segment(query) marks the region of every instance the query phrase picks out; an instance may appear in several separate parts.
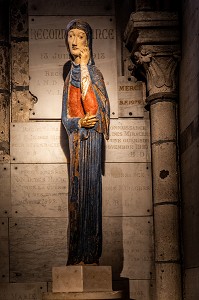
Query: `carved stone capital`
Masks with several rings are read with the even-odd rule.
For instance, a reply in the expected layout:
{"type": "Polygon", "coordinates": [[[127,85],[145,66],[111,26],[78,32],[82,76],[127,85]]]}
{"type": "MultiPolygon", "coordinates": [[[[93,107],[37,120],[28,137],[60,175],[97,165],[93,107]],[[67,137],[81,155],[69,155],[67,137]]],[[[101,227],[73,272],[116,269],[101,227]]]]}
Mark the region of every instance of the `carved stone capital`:
{"type": "Polygon", "coordinates": [[[132,75],[142,80],[146,80],[147,92],[148,96],[158,93],[176,93],[178,79],[177,72],[177,68],[180,57],[179,39],[178,18],[175,13],[163,12],[138,12],[132,14],[128,23],[124,34],[124,38],[127,48],[130,52],[131,58],[133,63],[133,67],[131,67],[132,75]]]}
{"type": "Polygon", "coordinates": [[[144,47],[141,47],[140,51],[134,52],[133,60],[137,71],[145,74],[147,86],[147,92],[149,96],[153,94],[160,93],[175,93],[177,89],[178,77],[177,72],[177,68],[180,57],[179,53],[175,52],[167,51],[166,46],[164,50],[158,52],[153,49],[148,49],[144,47]]]}

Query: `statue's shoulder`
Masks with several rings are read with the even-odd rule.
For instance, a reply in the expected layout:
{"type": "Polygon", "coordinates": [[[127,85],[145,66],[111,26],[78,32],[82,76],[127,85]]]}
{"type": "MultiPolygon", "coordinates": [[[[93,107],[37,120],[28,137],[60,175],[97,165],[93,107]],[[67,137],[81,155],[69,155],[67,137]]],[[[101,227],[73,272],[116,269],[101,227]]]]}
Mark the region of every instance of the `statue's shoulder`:
{"type": "Polygon", "coordinates": [[[96,82],[102,81],[104,80],[103,76],[101,72],[95,65],[91,65],[90,67],[89,65],[90,76],[91,74],[92,80],[94,80],[96,82]]]}

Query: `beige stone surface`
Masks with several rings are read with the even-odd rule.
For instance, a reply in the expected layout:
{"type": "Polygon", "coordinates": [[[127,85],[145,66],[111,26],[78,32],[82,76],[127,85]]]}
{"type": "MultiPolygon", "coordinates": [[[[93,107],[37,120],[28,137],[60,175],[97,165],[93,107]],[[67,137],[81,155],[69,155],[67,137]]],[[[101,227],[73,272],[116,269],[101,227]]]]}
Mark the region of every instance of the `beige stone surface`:
{"type": "Polygon", "coordinates": [[[12,98],[12,122],[28,122],[29,120],[29,115],[33,108],[33,99],[30,94],[28,90],[19,91],[15,90],[13,90],[11,98],[12,98]]]}
{"type": "Polygon", "coordinates": [[[0,300],[15,300],[13,299],[20,300],[42,300],[42,294],[43,292],[47,292],[47,283],[43,282],[38,282],[40,283],[0,283],[0,300]]]}
{"type": "Polygon", "coordinates": [[[11,164],[5,163],[7,164],[2,163],[1,165],[0,163],[0,193],[1,197],[0,204],[0,217],[9,217],[11,214],[11,189],[10,191],[11,184],[10,165],[11,164]]]}
{"type": "Polygon", "coordinates": [[[181,268],[180,264],[172,263],[165,263],[167,264],[162,263],[158,263],[156,266],[156,292],[155,299],[160,300],[167,300],[169,299],[182,300],[181,289],[181,268]]]}
{"type": "Polygon", "coordinates": [[[154,216],[155,238],[155,261],[175,261],[180,260],[180,251],[179,247],[180,243],[179,238],[179,209],[177,205],[160,205],[154,207],[154,216]]]}
{"type": "Polygon", "coordinates": [[[10,238],[9,242],[10,250],[10,280],[17,283],[28,282],[32,282],[51,281],[52,277],[52,265],[60,266],[66,264],[67,254],[67,218],[36,218],[32,217],[30,218],[11,218],[9,222],[9,234],[10,238]]]}
{"type": "Polygon", "coordinates": [[[169,202],[174,202],[178,201],[178,177],[177,160],[176,147],[175,143],[167,142],[169,143],[156,144],[152,145],[153,169],[153,189],[154,203],[169,202]]]}
{"type": "Polygon", "coordinates": [[[177,119],[176,112],[176,104],[175,104],[171,102],[160,102],[150,106],[151,120],[151,141],[152,143],[160,141],[169,140],[175,140],[176,138],[176,117],[177,119]]]}
{"type": "Polygon", "coordinates": [[[104,168],[106,172],[102,178],[102,193],[103,216],[137,216],[152,215],[152,194],[151,163],[122,163],[118,164],[112,163],[106,163],[104,168]]]}
{"type": "Polygon", "coordinates": [[[153,224],[152,217],[145,216],[147,217],[103,217],[103,247],[102,256],[100,260],[101,265],[112,265],[113,275],[114,280],[118,279],[121,277],[132,279],[136,279],[140,278],[145,279],[150,279],[153,275],[154,271],[153,260],[153,238],[152,240],[153,224]]]}
{"type": "Polygon", "coordinates": [[[53,282],[52,291],[55,292],[99,292],[112,291],[112,276],[111,267],[107,266],[65,266],[61,267],[53,267],[52,272],[52,278],[53,282]]]}
{"type": "Polygon", "coordinates": [[[68,209],[68,170],[67,164],[12,164],[11,171],[11,183],[12,205],[12,216],[19,217],[67,217],[68,209]]]}
{"type": "Polygon", "coordinates": [[[75,293],[44,293],[42,299],[43,300],[67,300],[80,299],[89,300],[102,299],[106,300],[111,299],[123,299],[122,296],[122,292],[120,291],[114,291],[110,292],[89,292],[81,293],[83,292],[75,293]]]}
{"type": "Polygon", "coordinates": [[[129,76],[118,76],[118,99],[119,107],[118,116],[121,117],[144,117],[144,98],[143,100],[144,95],[143,90],[144,90],[143,83],[140,81],[136,81],[135,77],[129,76]]]}
{"type": "Polygon", "coordinates": [[[9,244],[8,227],[8,218],[0,218],[0,282],[9,282],[9,244]]]}
{"type": "Polygon", "coordinates": [[[11,159],[13,163],[65,163],[67,160],[66,155],[68,155],[67,140],[66,133],[60,122],[29,122],[25,123],[11,123],[11,159]]]}
{"type": "Polygon", "coordinates": [[[130,291],[130,299],[143,300],[153,300],[154,298],[155,284],[155,280],[131,280],[129,281],[130,291]]]}
{"type": "Polygon", "coordinates": [[[145,119],[141,119],[137,120],[133,119],[128,119],[122,118],[124,119],[118,119],[116,120],[112,119],[110,123],[110,139],[106,143],[106,151],[105,158],[106,162],[151,162],[150,141],[150,127],[149,120],[145,119]]]}
{"type": "Polygon", "coordinates": [[[12,56],[12,84],[15,86],[28,86],[29,84],[29,45],[27,41],[23,42],[12,42],[11,46],[12,56]]]}

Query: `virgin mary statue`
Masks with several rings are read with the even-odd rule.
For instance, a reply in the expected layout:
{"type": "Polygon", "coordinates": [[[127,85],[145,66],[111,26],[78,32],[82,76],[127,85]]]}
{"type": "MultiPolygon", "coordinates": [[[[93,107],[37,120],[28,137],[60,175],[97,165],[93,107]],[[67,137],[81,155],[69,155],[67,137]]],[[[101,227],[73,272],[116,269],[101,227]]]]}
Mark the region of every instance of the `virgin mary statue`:
{"type": "Polygon", "coordinates": [[[109,102],[102,74],[95,65],[92,50],[92,30],[88,23],[75,19],[68,24],[66,30],[66,44],[71,60],[71,67],[64,84],[62,115],[62,121],[68,135],[70,152],[69,201],[69,251],[67,265],[84,264],[98,264],[102,249],[102,151],[103,139],[109,139],[109,127],[110,115],[109,102]]]}

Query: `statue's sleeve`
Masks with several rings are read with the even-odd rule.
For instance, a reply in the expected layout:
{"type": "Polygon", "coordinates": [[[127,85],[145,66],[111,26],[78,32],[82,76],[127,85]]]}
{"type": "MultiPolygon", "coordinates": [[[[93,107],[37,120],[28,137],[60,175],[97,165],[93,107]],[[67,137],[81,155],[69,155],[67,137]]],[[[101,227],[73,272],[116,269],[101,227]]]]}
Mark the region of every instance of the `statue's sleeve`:
{"type": "Polygon", "coordinates": [[[100,111],[101,119],[104,135],[107,140],[109,139],[109,135],[110,115],[110,104],[107,92],[105,85],[103,76],[101,72],[94,66],[90,71],[91,78],[94,89],[95,94],[98,99],[98,103],[100,104],[100,111]]]}
{"type": "Polygon", "coordinates": [[[79,123],[80,118],[68,118],[68,109],[67,105],[68,97],[69,77],[70,76],[68,76],[65,81],[63,94],[62,107],[62,122],[68,134],[70,134],[75,131],[77,131],[79,130],[79,126],[78,121],[79,123]]]}

